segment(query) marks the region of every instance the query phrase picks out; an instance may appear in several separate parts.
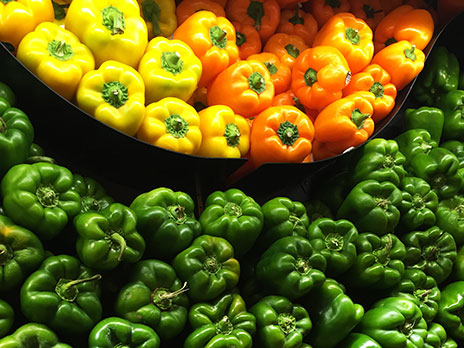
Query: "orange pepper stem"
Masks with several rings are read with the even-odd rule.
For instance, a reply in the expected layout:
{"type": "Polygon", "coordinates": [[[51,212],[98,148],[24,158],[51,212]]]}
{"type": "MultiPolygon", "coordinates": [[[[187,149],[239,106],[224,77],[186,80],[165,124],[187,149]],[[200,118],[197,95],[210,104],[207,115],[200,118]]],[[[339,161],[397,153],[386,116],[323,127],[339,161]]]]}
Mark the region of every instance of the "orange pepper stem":
{"type": "Polygon", "coordinates": [[[238,47],[240,47],[247,41],[246,39],[246,35],[242,33],[237,31],[236,34],[236,43],[238,47]]]}
{"type": "Polygon", "coordinates": [[[240,144],[240,140],[241,134],[239,129],[237,125],[232,123],[230,123],[226,125],[225,129],[224,136],[227,142],[228,146],[232,147],[236,147],[240,144]]]}
{"type": "Polygon", "coordinates": [[[281,123],[277,131],[277,134],[284,145],[292,146],[296,141],[299,137],[298,129],[296,125],[292,123],[287,120],[287,121],[281,123]]]}
{"type": "Polygon", "coordinates": [[[142,11],[144,18],[151,21],[153,28],[153,33],[155,37],[160,35],[161,34],[161,30],[159,26],[159,22],[161,15],[161,10],[158,4],[153,0],[145,0],[141,5],[142,11]]]}
{"type": "Polygon", "coordinates": [[[111,5],[102,10],[102,14],[103,24],[108,30],[110,30],[112,35],[120,34],[124,33],[125,26],[125,22],[124,15],[119,9],[111,5]]]}
{"type": "Polygon", "coordinates": [[[255,22],[255,27],[258,31],[261,27],[262,21],[262,18],[265,14],[263,3],[258,1],[251,1],[247,9],[247,15],[252,18],[255,22]]]}
{"type": "Polygon", "coordinates": [[[366,113],[362,113],[360,109],[357,108],[352,111],[351,118],[352,122],[356,125],[357,129],[362,129],[364,126],[364,121],[370,117],[370,114],[366,113]]]}
{"type": "Polygon", "coordinates": [[[339,0],[325,0],[326,4],[333,8],[340,8],[341,6],[341,1],[339,0]]]}
{"type": "Polygon", "coordinates": [[[264,64],[267,68],[271,76],[278,72],[278,70],[276,66],[271,62],[264,62],[264,64]]]}
{"type": "Polygon", "coordinates": [[[308,68],[304,76],[305,84],[310,87],[315,83],[317,82],[317,71],[311,68],[308,68]]]}
{"type": "Polygon", "coordinates": [[[225,31],[218,26],[212,26],[209,30],[210,37],[213,44],[213,45],[218,47],[222,49],[225,49],[227,44],[227,35],[226,31],[225,31]]]}
{"type": "Polygon", "coordinates": [[[300,53],[299,49],[295,46],[291,44],[287,44],[285,47],[285,48],[289,55],[296,59],[298,57],[300,53]]]}
{"type": "Polygon", "coordinates": [[[413,61],[414,61],[418,58],[417,57],[415,53],[415,47],[413,44],[412,47],[404,50],[405,57],[413,61]]]}
{"type": "Polygon", "coordinates": [[[65,61],[70,59],[74,56],[74,52],[71,46],[72,45],[67,44],[64,40],[57,41],[59,40],[52,40],[49,44],[47,48],[48,51],[51,56],[61,61],[65,61]]]}
{"type": "Polygon", "coordinates": [[[111,105],[116,108],[120,108],[122,106],[127,102],[128,98],[128,88],[119,81],[111,81],[113,82],[108,82],[104,84],[102,91],[102,97],[106,103],[111,105]]]}
{"type": "Polygon", "coordinates": [[[161,66],[164,70],[173,74],[173,75],[177,75],[183,71],[183,62],[178,52],[163,52],[161,58],[161,66]]]}
{"type": "Polygon", "coordinates": [[[166,131],[170,134],[176,138],[181,138],[185,137],[188,131],[188,122],[183,118],[179,115],[175,114],[171,114],[165,121],[166,131]]]}
{"type": "Polygon", "coordinates": [[[304,25],[304,21],[305,22],[303,17],[299,16],[299,12],[300,11],[296,10],[295,15],[287,20],[294,25],[295,25],[299,24],[304,25]]]}
{"type": "Polygon", "coordinates": [[[384,95],[384,86],[379,82],[374,82],[369,91],[374,94],[376,98],[382,98],[384,95]]]}
{"type": "Polygon", "coordinates": [[[265,80],[263,76],[258,72],[254,72],[248,77],[249,88],[259,94],[263,92],[266,88],[265,80]]]}
{"type": "Polygon", "coordinates": [[[361,38],[359,34],[358,30],[350,27],[346,29],[345,34],[346,38],[353,44],[356,45],[360,43],[361,38]]]}

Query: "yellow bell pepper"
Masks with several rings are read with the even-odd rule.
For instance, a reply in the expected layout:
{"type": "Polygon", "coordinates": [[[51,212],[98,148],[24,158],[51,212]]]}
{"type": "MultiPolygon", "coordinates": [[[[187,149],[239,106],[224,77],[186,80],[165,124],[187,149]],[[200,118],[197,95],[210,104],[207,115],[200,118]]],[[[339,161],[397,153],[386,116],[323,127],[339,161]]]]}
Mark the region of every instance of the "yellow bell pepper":
{"type": "Polygon", "coordinates": [[[97,67],[107,60],[115,60],[133,67],[137,68],[140,59],[144,53],[148,42],[147,28],[144,20],[140,15],[140,9],[136,0],[73,0],[68,9],[65,21],[65,28],[76,34],[81,41],[90,48],[94,55],[97,67]]]}
{"type": "Polygon", "coordinates": [[[200,128],[202,135],[202,143],[197,155],[207,157],[239,158],[245,156],[248,152],[250,145],[249,139],[250,129],[247,119],[239,115],[236,115],[230,107],[221,105],[215,105],[199,111],[200,121],[200,128]]]}
{"type": "Polygon", "coordinates": [[[181,99],[172,97],[167,97],[157,102],[149,104],[146,108],[145,118],[137,133],[137,138],[150,144],[170,150],[187,154],[196,154],[201,145],[202,137],[200,129],[200,119],[198,114],[194,108],[181,99]]]}
{"type": "Polygon", "coordinates": [[[192,49],[185,42],[178,40],[169,40],[163,37],[158,37],[151,40],[148,45],[146,52],[140,61],[138,70],[144,80],[146,89],[146,103],[149,104],[160,100],[166,97],[176,97],[186,101],[191,97],[196,88],[202,73],[202,64],[199,58],[196,57],[192,49]]]}
{"type": "Polygon", "coordinates": [[[173,33],[177,27],[176,5],[175,0],[137,0],[140,6],[142,17],[145,19],[148,31],[148,39],[152,39],[153,37],[162,36],[169,38],[173,33]]]}
{"type": "Polygon", "coordinates": [[[103,63],[98,70],[93,70],[84,75],[78,87],[76,94],[77,105],[82,109],[100,121],[120,131],[129,135],[134,136],[143,121],[145,113],[145,89],[142,77],[136,70],[125,64],[115,61],[110,60],[103,63]]]}
{"type": "Polygon", "coordinates": [[[90,50],[84,45],[79,40],[74,34],[67,30],[52,22],[43,22],[37,26],[33,32],[27,34],[19,44],[17,52],[17,57],[22,63],[45,83],[66,99],[71,100],[76,90],[83,75],[89,71],[93,70],[95,66],[94,58],[90,50]]]}
{"type": "Polygon", "coordinates": [[[19,43],[26,34],[33,31],[38,24],[47,21],[53,21],[54,17],[54,13],[52,3],[50,0],[0,0],[0,41],[11,43],[15,49],[18,47],[19,43]]]}

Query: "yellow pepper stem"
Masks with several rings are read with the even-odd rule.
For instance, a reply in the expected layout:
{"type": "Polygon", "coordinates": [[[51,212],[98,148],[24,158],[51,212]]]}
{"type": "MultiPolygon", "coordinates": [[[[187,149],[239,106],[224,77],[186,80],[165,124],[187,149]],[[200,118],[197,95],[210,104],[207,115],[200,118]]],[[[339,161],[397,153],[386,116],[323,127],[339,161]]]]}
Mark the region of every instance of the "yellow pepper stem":
{"type": "Polygon", "coordinates": [[[167,132],[176,138],[181,138],[185,137],[188,131],[188,122],[179,115],[174,114],[170,116],[165,120],[165,124],[167,132]]]}
{"type": "Polygon", "coordinates": [[[163,52],[161,58],[161,66],[164,70],[173,74],[173,75],[177,75],[183,71],[183,62],[178,52],[163,52]]]}
{"type": "Polygon", "coordinates": [[[49,53],[52,57],[56,58],[61,61],[65,61],[73,58],[74,54],[72,47],[63,40],[57,41],[59,40],[52,40],[49,44],[47,49],[49,53]]]}
{"type": "Polygon", "coordinates": [[[102,96],[103,100],[116,108],[120,108],[122,106],[127,102],[128,98],[128,91],[127,87],[122,84],[121,82],[117,81],[113,81],[104,84],[102,91],[102,96]]]}
{"type": "Polygon", "coordinates": [[[125,21],[124,14],[117,8],[111,5],[102,10],[102,15],[103,25],[109,30],[110,30],[112,35],[120,34],[124,34],[125,25],[125,21]]]}
{"type": "Polygon", "coordinates": [[[226,125],[225,129],[224,136],[227,142],[228,146],[232,147],[236,147],[240,144],[240,140],[241,134],[239,129],[237,125],[232,123],[230,123],[226,125]]]}

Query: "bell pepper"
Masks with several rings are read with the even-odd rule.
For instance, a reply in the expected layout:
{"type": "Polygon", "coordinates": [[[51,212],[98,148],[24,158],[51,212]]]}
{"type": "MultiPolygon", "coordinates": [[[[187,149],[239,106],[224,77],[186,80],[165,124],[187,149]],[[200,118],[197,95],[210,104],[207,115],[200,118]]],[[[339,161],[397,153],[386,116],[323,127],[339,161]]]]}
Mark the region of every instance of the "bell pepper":
{"type": "Polygon", "coordinates": [[[300,6],[300,4],[303,5],[303,3],[307,2],[309,0],[298,1],[300,0],[277,0],[281,9],[293,9],[300,6]]]}
{"type": "Polygon", "coordinates": [[[83,75],[95,68],[95,63],[93,55],[89,48],[80,42],[78,38],[71,32],[61,27],[54,23],[45,22],[38,25],[33,32],[28,33],[22,40],[17,49],[17,57],[26,67],[46,84],[63,97],[69,100],[73,97],[83,75]]]}
{"type": "Polygon", "coordinates": [[[293,304],[290,300],[282,296],[269,295],[261,299],[248,310],[255,315],[257,332],[256,331],[255,343],[257,347],[273,347],[277,348],[296,347],[309,347],[302,342],[312,329],[312,323],[307,311],[303,306],[297,304],[293,304]]]}
{"type": "Polygon", "coordinates": [[[413,157],[410,163],[409,170],[410,174],[426,180],[435,191],[440,199],[450,198],[459,192],[464,183],[462,172],[458,171],[459,167],[459,162],[456,156],[450,151],[444,148],[438,147],[430,150],[429,154],[420,153],[413,157]]]}
{"type": "Polygon", "coordinates": [[[198,112],[208,107],[207,98],[207,88],[203,87],[199,88],[197,88],[194,92],[192,96],[188,101],[188,104],[192,105],[195,109],[198,112]]]}
{"type": "Polygon", "coordinates": [[[455,281],[464,281],[464,245],[460,244],[462,245],[457,244],[458,247],[457,252],[456,260],[454,264],[452,273],[449,278],[450,282],[455,281]]]}
{"type": "Polygon", "coordinates": [[[381,0],[381,2],[383,10],[385,13],[386,14],[390,13],[391,11],[400,6],[403,5],[404,1],[405,0],[381,0]]]}
{"type": "Polygon", "coordinates": [[[452,338],[448,337],[448,335],[444,327],[437,323],[431,323],[428,328],[427,336],[424,342],[424,348],[433,348],[437,347],[437,348],[441,347],[446,348],[457,348],[458,346],[456,342],[452,338]]]}
{"type": "Polygon", "coordinates": [[[449,140],[444,142],[440,143],[440,146],[447,149],[453,153],[455,154],[459,161],[459,167],[460,169],[464,167],[464,143],[460,141],[456,140],[449,140]]]}
{"type": "Polygon", "coordinates": [[[311,109],[321,109],[342,97],[342,91],[349,82],[351,77],[351,72],[345,59],[338,49],[328,46],[318,46],[306,50],[301,53],[295,62],[292,72],[292,89],[303,105],[311,109]]]}
{"type": "Polygon", "coordinates": [[[464,308],[464,298],[462,295],[464,287],[464,281],[456,281],[450,283],[443,288],[441,292],[441,298],[439,305],[436,321],[443,326],[450,337],[458,341],[462,341],[464,338],[464,325],[462,317],[462,312],[464,308]]]}
{"type": "Polygon", "coordinates": [[[308,47],[312,47],[314,39],[318,31],[318,24],[314,17],[311,13],[304,12],[301,8],[297,7],[296,9],[281,10],[280,22],[276,32],[283,33],[291,35],[296,35],[302,38],[308,47]]]}
{"type": "Polygon", "coordinates": [[[236,32],[236,42],[239,52],[240,59],[245,60],[251,55],[258,54],[262,51],[262,46],[261,39],[258,32],[255,27],[249,24],[245,24],[238,22],[234,21],[232,23],[235,28],[236,32]]]}
{"type": "Polygon", "coordinates": [[[297,35],[293,35],[284,33],[277,33],[272,35],[266,43],[263,49],[263,52],[267,52],[274,53],[279,58],[282,63],[292,69],[298,56],[309,47],[305,42],[303,38],[297,35]]]}
{"type": "Polygon", "coordinates": [[[350,12],[351,6],[349,0],[312,0],[305,4],[304,3],[304,8],[306,8],[308,12],[312,13],[318,24],[319,29],[332,17],[337,13],[346,12],[350,12]]]}
{"type": "Polygon", "coordinates": [[[341,348],[383,348],[377,342],[370,337],[364,334],[352,332],[344,339],[338,347],[341,348]]]}
{"type": "Polygon", "coordinates": [[[300,110],[302,112],[306,114],[311,120],[314,124],[314,119],[311,119],[311,115],[310,110],[305,107],[300,101],[298,97],[295,96],[295,94],[292,89],[290,89],[285,92],[275,95],[275,96],[272,103],[273,106],[281,106],[286,105],[293,106],[300,110]]]}
{"type": "Polygon", "coordinates": [[[431,227],[435,224],[436,220],[435,214],[438,207],[438,196],[431,188],[431,187],[425,180],[418,177],[408,176],[402,179],[399,185],[399,188],[402,192],[402,200],[398,207],[401,214],[399,225],[400,230],[409,232],[415,230],[431,227]]]}
{"type": "Polygon", "coordinates": [[[200,59],[196,57],[191,48],[186,44],[179,40],[169,40],[163,37],[156,37],[149,42],[145,53],[142,57],[138,67],[138,71],[144,80],[145,86],[146,105],[156,102],[166,97],[175,97],[186,101],[191,97],[195,90],[202,73],[202,65],[200,59]]]}
{"type": "Polygon", "coordinates": [[[190,105],[181,99],[173,97],[166,97],[157,102],[149,104],[146,108],[145,112],[145,116],[136,134],[137,138],[148,143],[170,150],[187,154],[196,154],[201,145],[202,137],[200,129],[200,118],[196,110],[190,105]]]}
{"type": "Polygon", "coordinates": [[[374,34],[374,41],[375,53],[392,44],[397,42],[406,40],[418,50],[424,50],[432,38],[434,30],[434,22],[432,16],[427,10],[421,9],[416,9],[409,5],[402,5],[397,7],[386,15],[380,22],[376,28],[374,34]]]}
{"type": "Polygon", "coordinates": [[[234,251],[232,245],[224,238],[207,235],[201,235],[195,239],[189,247],[178,254],[172,262],[173,267],[181,280],[188,283],[189,290],[188,294],[193,302],[208,301],[216,298],[223,293],[234,288],[237,285],[240,273],[240,267],[239,263],[234,257],[234,251]]]}
{"type": "Polygon", "coordinates": [[[319,218],[311,223],[308,229],[308,239],[315,253],[319,253],[326,259],[327,263],[325,274],[330,277],[336,277],[346,272],[353,264],[357,256],[355,242],[358,237],[358,232],[356,228],[350,221],[344,219],[336,220],[328,218],[319,218]]]}
{"type": "Polygon", "coordinates": [[[237,0],[233,1],[228,1],[226,8],[227,17],[234,21],[252,25],[257,29],[263,43],[264,43],[275,33],[280,21],[280,8],[279,3],[275,0],[237,0]]]}
{"type": "Polygon", "coordinates": [[[374,31],[379,23],[385,16],[385,12],[382,6],[381,0],[349,0],[351,7],[350,12],[356,17],[365,21],[368,26],[374,31]]]}
{"type": "Polygon", "coordinates": [[[425,106],[415,109],[409,108],[404,111],[403,122],[405,131],[412,129],[426,129],[430,134],[433,140],[434,140],[438,143],[440,143],[444,122],[444,115],[443,111],[437,108],[425,106]]]}
{"type": "Polygon", "coordinates": [[[464,197],[461,193],[450,198],[441,200],[439,201],[438,206],[436,213],[436,225],[443,230],[450,233],[454,238],[458,246],[461,246],[464,242],[464,197]]]}
{"type": "Polygon", "coordinates": [[[443,127],[442,140],[464,140],[464,136],[462,135],[464,131],[464,120],[462,120],[462,113],[464,109],[464,90],[454,90],[439,96],[436,102],[436,106],[441,109],[444,113],[444,123],[443,127]]]}
{"type": "Polygon", "coordinates": [[[79,213],[81,209],[80,195],[72,189],[73,175],[67,168],[54,164],[44,162],[33,164],[21,164],[14,167],[2,178],[1,187],[3,199],[3,207],[7,215],[16,223],[30,230],[38,235],[40,239],[49,240],[58,235],[67,224],[69,220],[79,213]]]}
{"type": "Polygon", "coordinates": [[[362,305],[354,303],[350,297],[346,294],[343,286],[334,279],[326,279],[322,285],[312,290],[311,295],[304,298],[302,300],[313,322],[313,327],[306,341],[311,345],[315,347],[326,347],[328,348],[339,347],[339,343],[353,330],[363,317],[364,313],[364,309],[362,305]]]}
{"type": "Polygon", "coordinates": [[[0,97],[5,99],[10,105],[11,106],[15,106],[16,102],[16,96],[13,90],[6,84],[0,81],[0,97]]]}
{"type": "Polygon", "coordinates": [[[24,163],[28,156],[30,147],[34,139],[34,128],[28,116],[21,110],[11,106],[9,102],[1,96],[0,99],[0,177],[6,174],[9,169],[15,165],[24,163]]]}
{"type": "Polygon", "coordinates": [[[405,347],[417,348],[423,347],[427,334],[427,325],[418,306],[413,302],[405,298],[397,297],[389,297],[379,301],[369,310],[365,314],[356,330],[371,337],[384,348],[405,347]]]}
{"type": "Polygon", "coordinates": [[[247,60],[257,60],[264,64],[267,68],[269,72],[273,86],[274,86],[275,95],[285,92],[290,88],[292,77],[292,73],[290,68],[286,65],[282,64],[279,58],[275,54],[268,52],[264,52],[248,56],[247,60]]]}
{"type": "Polygon", "coordinates": [[[91,50],[94,56],[96,67],[98,67],[108,60],[113,60],[126,65],[136,68],[146,48],[148,40],[147,26],[140,14],[140,7],[136,0],[104,0],[97,2],[90,0],[73,0],[68,9],[65,21],[65,28],[75,34],[79,39],[83,43],[91,50]]]}
{"type": "Polygon", "coordinates": [[[423,70],[425,57],[424,53],[419,49],[406,40],[402,40],[388,46],[377,52],[372,59],[372,63],[380,65],[383,68],[391,75],[391,81],[396,87],[398,91],[403,89],[423,70]]]}
{"type": "Polygon", "coordinates": [[[405,268],[403,261],[406,255],[406,250],[404,245],[396,235],[392,234],[387,234],[380,237],[373,233],[361,233],[355,242],[357,253],[356,259],[352,267],[340,278],[343,284],[356,289],[364,288],[383,289],[391,288],[400,282],[404,272],[405,268]]]}
{"type": "Polygon", "coordinates": [[[326,278],[324,273],[326,269],[327,263],[326,259],[322,253],[314,247],[306,238],[298,236],[288,236],[279,239],[269,246],[261,256],[257,264],[255,272],[259,282],[273,293],[277,295],[284,296],[291,300],[295,300],[304,297],[313,289],[321,285],[326,278]]]}
{"type": "Polygon", "coordinates": [[[10,331],[13,326],[15,314],[13,308],[6,301],[2,300],[0,300],[0,337],[5,337],[10,331]]]}
{"type": "Polygon", "coordinates": [[[158,36],[169,38],[176,29],[178,25],[176,13],[176,4],[175,0],[137,0],[140,8],[140,12],[147,26],[148,40],[158,36]]]}
{"type": "Polygon", "coordinates": [[[275,93],[274,85],[273,85],[269,71],[263,62],[255,60],[237,61],[219,74],[208,88],[207,95],[208,105],[225,105],[230,107],[236,113],[245,117],[254,117],[264,110],[271,106],[275,93]]]}
{"type": "Polygon", "coordinates": [[[146,250],[144,255],[150,257],[155,257],[160,259],[169,261],[180,252],[187,248],[195,238],[201,234],[201,225],[195,218],[194,212],[195,206],[194,202],[190,196],[186,193],[169,189],[170,188],[160,187],[150,191],[142,193],[135,198],[130,205],[130,209],[134,211],[137,217],[137,230],[144,238],[146,242],[146,250]]]}
{"type": "Polygon", "coordinates": [[[209,303],[198,303],[192,306],[189,312],[189,320],[192,331],[185,340],[183,348],[221,347],[225,348],[230,347],[251,348],[253,341],[252,337],[255,333],[256,329],[256,320],[255,316],[247,311],[245,302],[239,294],[235,293],[228,293],[220,297],[209,303]]]}
{"type": "Polygon", "coordinates": [[[0,41],[11,43],[15,49],[16,49],[25,35],[34,30],[36,26],[43,22],[53,22],[54,14],[52,3],[50,0],[23,0],[7,1],[5,0],[0,2],[0,41]]]}
{"type": "Polygon", "coordinates": [[[0,339],[0,346],[2,347],[21,348],[29,346],[33,346],[39,348],[44,348],[48,347],[53,348],[71,348],[70,345],[60,342],[56,334],[45,325],[34,323],[26,323],[18,328],[11,334],[0,339]]]}
{"type": "Polygon", "coordinates": [[[391,82],[391,78],[387,71],[377,64],[370,64],[360,72],[352,76],[350,82],[343,90],[343,96],[345,97],[359,91],[367,91],[374,94],[375,98],[373,105],[373,111],[372,118],[376,124],[377,123],[388,115],[393,110],[397,93],[396,87],[391,82]]]}
{"type": "Polygon", "coordinates": [[[149,259],[138,262],[132,269],[130,280],[119,292],[115,301],[115,312],[119,317],[124,318],[134,323],[145,325],[154,330],[160,336],[161,340],[169,340],[175,337],[181,333],[187,323],[189,300],[186,293],[189,290],[186,284],[182,285],[182,282],[178,278],[172,266],[160,260],[149,259]]]}
{"type": "Polygon", "coordinates": [[[81,198],[81,209],[80,213],[91,212],[99,212],[107,207],[114,202],[114,199],[108,195],[102,185],[92,178],[88,177],[83,177],[82,175],[74,173],[73,176],[73,182],[72,189],[78,193],[81,198]]]}
{"type": "Polygon", "coordinates": [[[146,348],[158,348],[160,345],[160,339],[156,332],[151,328],[141,324],[137,324],[121,318],[115,317],[109,317],[100,321],[94,326],[89,335],[89,348],[106,347],[114,347],[128,345],[133,345],[146,348]]]}
{"type": "Polygon", "coordinates": [[[235,256],[239,258],[246,254],[253,246],[262,230],[264,222],[264,217],[260,205],[253,199],[240,190],[232,188],[224,192],[220,191],[216,191],[207,196],[204,206],[204,209],[199,218],[203,234],[211,235],[224,238],[233,246],[235,252],[235,256]]]}
{"type": "Polygon", "coordinates": [[[29,321],[46,324],[58,334],[69,335],[86,335],[102,317],[102,307],[100,299],[99,281],[102,275],[95,273],[90,269],[81,265],[80,261],[75,257],[67,255],[51,256],[44,260],[40,268],[29,276],[21,287],[20,295],[21,311],[29,321]]]}
{"type": "Polygon", "coordinates": [[[225,14],[224,6],[212,0],[191,0],[189,1],[181,1],[176,7],[177,25],[181,25],[185,20],[193,14],[197,12],[202,10],[206,10],[214,13],[218,17],[226,17],[226,12],[225,14]]]}
{"type": "Polygon", "coordinates": [[[112,60],[107,60],[96,70],[91,70],[82,77],[76,92],[76,100],[79,107],[103,123],[128,135],[134,136],[142,123],[145,113],[145,88],[142,76],[133,68],[121,62],[112,60]]]}
{"type": "Polygon", "coordinates": [[[332,46],[338,49],[344,56],[352,73],[354,74],[360,71],[369,65],[374,54],[374,47],[372,39],[372,31],[366,23],[361,19],[357,18],[351,13],[339,13],[330,18],[318,32],[314,40],[313,46],[332,46]]]}
{"type": "Polygon", "coordinates": [[[445,46],[439,46],[434,48],[427,59],[428,64],[424,67],[424,71],[421,73],[413,90],[414,98],[420,103],[430,106],[434,106],[439,95],[458,89],[460,68],[458,59],[454,53],[448,51],[445,46]]]}
{"type": "Polygon", "coordinates": [[[411,162],[414,157],[419,154],[423,154],[428,155],[432,149],[437,147],[438,145],[436,141],[432,139],[430,134],[427,130],[423,129],[410,129],[410,130],[403,132],[396,137],[395,140],[398,143],[400,152],[405,155],[406,160],[403,166],[408,170],[411,162]]]}
{"type": "Polygon", "coordinates": [[[239,51],[236,42],[236,34],[235,29],[231,22],[225,17],[218,17],[213,13],[209,11],[199,11],[191,16],[174,31],[173,38],[185,42],[193,51],[200,60],[204,68],[198,85],[200,87],[208,86],[215,78],[218,74],[234,63],[239,59],[239,51]]]}
{"type": "Polygon", "coordinates": [[[333,214],[329,206],[321,200],[319,199],[309,199],[308,201],[304,202],[304,203],[306,210],[310,223],[311,223],[318,219],[322,218],[326,218],[333,219],[333,214]]]}

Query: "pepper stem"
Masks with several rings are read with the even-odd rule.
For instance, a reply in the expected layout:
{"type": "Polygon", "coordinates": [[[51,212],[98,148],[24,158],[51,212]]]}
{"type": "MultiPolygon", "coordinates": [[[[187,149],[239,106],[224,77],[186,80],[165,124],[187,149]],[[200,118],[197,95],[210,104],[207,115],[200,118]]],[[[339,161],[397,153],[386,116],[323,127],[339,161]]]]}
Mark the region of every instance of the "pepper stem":
{"type": "Polygon", "coordinates": [[[318,81],[317,78],[317,71],[311,68],[308,68],[304,75],[305,84],[310,87],[315,83],[318,81]]]}
{"type": "Polygon", "coordinates": [[[406,57],[407,58],[413,61],[416,61],[417,57],[415,53],[415,45],[412,45],[411,48],[406,49],[404,50],[404,54],[406,57]]]}
{"type": "Polygon", "coordinates": [[[422,302],[427,302],[428,296],[428,295],[432,293],[432,289],[419,289],[414,291],[414,296],[420,300],[422,302]]]}
{"type": "Polygon", "coordinates": [[[234,327],[232,323],[227,315],[224,316],[224,317],[217,322],[216,321],[215,327],[216,325],[216,334],[221,335],[230,335],[233,331],[234,327]]]}
{"type": "Polygon", "coordinates": [[[294,124],[286,120],[285,122],[281,123],[277,131],[277,134],[281,141],[284,145],[293,146],[293,145],[299,137],[298,127],[294,124]]]}
{"type": "Polygon", "coordinates": [[[180,56],[181,55],[177,52],[163,52],[161,58],[161,66],[164,70],[173,74],[173,75],[177,75],[183,71],[183,61],[180,56]]]}
{"type": "Polygon", "coordinates": [[[427,261],[436,261],[438,258],[440,254],[440,249],[435,245],[430,245],[425,248],[423,253],[422,254],[422,258],[427,261]]]}
{"type": "Polygon", "coordinates": [[[232,202],[227,202],[225,206],[224,207],[224,213],[230,216],[240,217],[242,215],[242,211],[241,207],[237,204],[232,202]]]}
{"type": "Polygon", "coordinates": [[[360,109],[358,108],[357,108],[352,111],[351,118],[352,121],[358,129],[362,129],[364,126],[365,120],[369,118],[370,118],[371,115],[367,113],[362,113],[360,109]]]}
{"type": "Polygon", "coordinates": [[[188,217],[186,213],[185,212],[185,207],[182,206],[178,204],[176,205],[172,205],[167,207],[167,209],[170,219],[174,220],[177,224],[181,224],[185,222],[185,221],[188,217]]]}
{"type": "Polygon", "coordinates": [[[330,233],[326,236],[325,241],[326,248],[332,251],[340,251],[342,250],[344,245],[344,241],[343,237],[339,234],[335,233],[330,233]]]}
{"type": "Polygon", "coordinates": [[[294,262],[294,267],[296,271],[302,275],[306,275],[311,269],[311,267],[307,260],[302,258],[297,258],[295,264],[294,262]]]}
{"type": "Polygon", "coordinates": [[[179,115],[175,114],[170,115],[165,121],[166,131],[174,137],[177,138],[184,138],[189,130],[188,123],[186,120],[179,115]]]}
{"type": "Polygon", "coordinates": [[[72,280],[61,278],[58,282],[55,288],[55,291],[60,298],[65,301],[72,302],[76,299],[79,292],[76,286],[83,283],[100,280],[102,277],[99,273],[89,278],[81,278],[83,279],[72,280]]]}
{"type": "Polygon", "coordinates": [[[237,31],[236,34],[236,43],[238,47],[240,47],[247,41],[246,39],[246,35],[242,33],[237,31]]]}
{"type": "Polygon", "coordinates": [[[214,26],[210,27],[209,32],[210,38],[213,45],[218,47],[222,49],[225,49],[227,44],[227,32],[222,29],[218,26],[214,26]]]}
{"type": "Polygon", "coordinates": [[[176,297],[185,292],[189,291],[188,284],[186,281],[181,288],[177,290],[172,292],[168,289],[164,288],[158,288],[153,291],[152,298],[154,304],[160,309],[165,311],[170,309],[172,305],[172,300],[176,297]]]}
{"type": "Polygon", "coordinates": [[[265,13],[264,6],[262,2],[256,1],[250,1],[250,3],[247,9],[247,15],[255,21],[255,29],[259,31],[261,27],[262,23],[262,18],[264,17],[265,13]]]}
{"type": "Polygon", "coordinates": [[[5,121],[1,116],[0,119],[0,133],[5,134],[8,129],[8,127],[5,121]]]}
{"type": "Polygon", "coordinates": [[[57,162],[52,158],[47,156],[30,156],[26,158],[25,163],[31,164],[36,163],[44,162],[54,164],[57,162]]]}
{"type": "Polygon", "coordinates": [[[36,191],[36,196],[40,204],[44,207],[48,208],[52,208],[57,206],[59,202],[59,198],[57,193],[52,185],[48,184],[46,185],[40,184],[36,191]]]}
{"type": "Polygon", "coordinates": [[[111,239],[119,245],[119,249],[120,249],[118,257],[118,261],[121,261],[125,251],[127,245],[126,241],[122,235],[118,233],[112,233],[111,235],[111,239]]]}
{"type": "Polygon", "coordinates": [[[274,63],[268,62],[264,62],[264,64],[268,70],[271,76],[278,72],[278,70],[274,63]]]}
{"type": "Polygon", "coordinates": [[[161,16],[161,10],[158,4],[153,0],[146,0],[142,2],[141,7],[143,16],[147,21],[151,21],[153,29],[153,36],[155,37],[161,35],[161,30],[159,24],[159,23],[161,16]]]}
{"type": "Polygon", "coordinates": [[[374,82],[369,91],[375,95],[376,99],[384,97],[384,85],[379,82],[374,82]]]}
{"type": "Polygon", "coordinates": [[[384,43],[385,46],[388,46],[397,42],[397,40],[396,39],[392,37],[392,38],[387,39],[384,43]]]}
{"type": "Polygon", "coordinates": [[[346,29],[345,33],[345,37],[354,45],[358,45],[360,42],[361,38],[359,34],[359,31],[353,28],[350,27],[346,29]]]}
{"type": "Polygon", "coordinates": [[[371,19],[375,17],[375,14],[383,12],[383,10],[382,9],[376,10],[371,6],[367,4],[364,4],[363,6],[363,10],[365,14],[367,19],[371,19]]]}
{"type": "Polygon", "coordinates": [[[231,147],[235,147],[239,145],[240,144],[240,140],[241,134],[239,129],[237,125],[232,123],[230,123],[226,125],[225,129],[224,136],[227,142],[227,145],[231,147]]]}
{"type": "Polygon", "coordinates": [[[105,102],[116,108],[122,107],[129,99],[128,88],[119,81],[112,81],[104,84],[102,91],[102,97],[105,102]]]}
{"type": "Polygon", "coordinates": [[[385,266],[387,265],[390,260],[389,257],[391,251],[393,247],[393,240],[391,235],[387,234],[386,236],[387,240],[383,248],[378,249],[373,252],[374,255],[377,261],[385,266]]]}
{"type": "Polygon", "coordinates": [[[212,274],[214,274],[220,270],[221,269],[221,265],[218,262],[216,257],[214,256],[211,256],[207,257],[203,265],[204,266],[203,268],[208,272],[212,274]]]}
{"type": "Polygon", "coordinates": [[[264,78],[260,73],[255,71],[249,76],[248,80],[249,88],[258,94],[260,94],[265,91],[266,87],[266,83],[264,78]]]}
{"type": "Polygon", "coordinates": [[[125,25],[125,21],[124,14],[117,8],[111,5],[102,10],[101,15],[102,13],[102,20],[103,24],[107,29],[111,31],[111,35],[122,34],[124,33],[125,25]]]}
{"type": "Polygon", "coordinates": [[[295,26],[295,25],[299,24],[304,25],[305,21],[304,22],[304,17],[301,17],[299,14],[299,9],[296,9],[295,14],[295,15],[290,18],[289,19],[288,21],[295,26]]]}
{"type": "Polygon", "coordinates": [[[286,336],[296,329],[296,318],[293,316],[289,314],[285,313],[281,313],[280,315],[279,313],[278,319],[277,321],[280,328],[285,335],[286,336]]]}
{"type": "Polygon", "coordinates": [[[299,55],[300,53],[299,49],[295,46],[291,44],[287,44],[285,47],[286,50],[289,55],[296,59],[299,55]]]}
{"type": "Polygon", "coordinates": [[[59,40],[53,40],[49,42],[47,49],[50,55],[55,58],[61,61],[66,61],[72,59],[74,55],[74,52],[70,44],[68,44],[63,40],[57,41],[59,40]]]}

